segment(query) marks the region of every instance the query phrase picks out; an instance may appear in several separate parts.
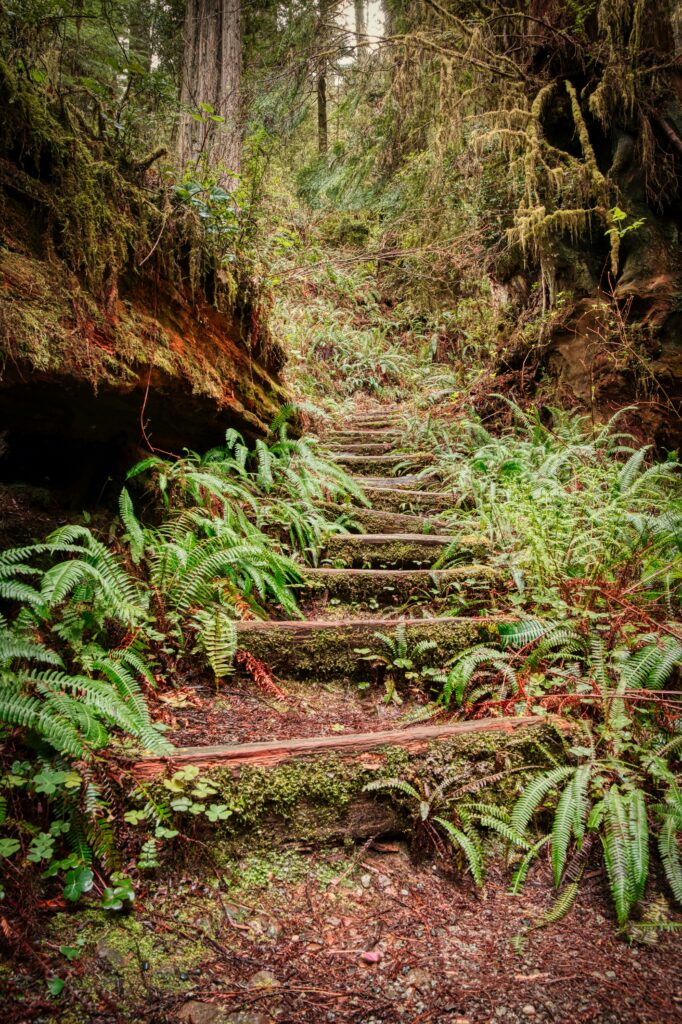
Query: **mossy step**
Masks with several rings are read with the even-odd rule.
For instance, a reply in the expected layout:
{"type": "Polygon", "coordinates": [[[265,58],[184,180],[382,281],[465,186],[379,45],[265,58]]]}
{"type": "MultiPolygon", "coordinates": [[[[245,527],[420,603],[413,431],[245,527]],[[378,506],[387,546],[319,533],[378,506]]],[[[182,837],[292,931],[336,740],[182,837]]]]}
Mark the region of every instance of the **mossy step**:
{"type": "Polygon", "coordinates": [[[393,472],[400,470],[402,479],[408,468],[412,473],[420,468],[424,468],[433,461],[433,457],[427,453],[397,453],[370,455],[342,452],[334,455],[334,461],[350,472],[356,473],[369,473],[386,471],[393,472]]]}
{"type": "Polygon", "coordinates": [[[145,757],[134,766],[134,774],[138,780],[154,778],[168,770],[177,771],[181,766],[194,765],[203,769],[215,768],[272,767],[285,761],[320,756],[357,757],[370,750],[389,748],[418,752],[428,749],[433,742],[482,733],[501,732],[509,734],[516,730],[546,724],[546,716],[516,716],[505,718],[489,718],[438,725],[419,725],[399,730],[385,730],[366,733],[353,733],[247,743],[178,748],[166,757],[152,756],[145,757]]]}
{"type": "Polygon", "coordinates": [[[354,478],[358,485],[364,488],[400,489],[419,490],[427,490],[429,483],[438,483],[437,477],[433,474],[423,476],[415,474],[408,474],[401,476],[371,476],[353,473],[354,478]]]}
{"type": "MultiPolygon", "coordinates": [[[[421,534],[339,534],[331,536],[327,539],[323,553],[324,559],[337,561],[348,567],[362,568],[370,566],[399,567],[433,565],[441,556],[445,550],[454,544],[455,540],[451,535],[421,534]]],[[[465,542],[463,546],[469,549],[475,546],[465,542]]]]}
{"type": "Polygon", "coordinates": [[[413,489],[379,486],[373,484],[364,486],[364,493],[374,509],[381,511],[398,512],[404,511],[415,512],[442,512],[456,507],[457,499],[453,494],[419,489],[413,489]]]}
{"type": "Polygon", "coordinates": [[[343,515],[351,516],[361,529],[368,533],[400,533],[423,534],[437,533],[444,535],[448,533],[448,524],[434,517],[416,516],[398,512],[384,511],[379,509],[337,505],[324,505],[327,513],[339,517],[343,515]]]}
{"type": "Polygon", "coordinates": [[[393,424],[403,423],[404,415],[397,410],[387,410],[385,411],[379,411],[364,413],[354,413],[348,418],[351,423],[363,426],[380,422],[382,423],[387,422],[393,424]]]}
{"type": "Polygon", "coordinates": [[[249,620],[236,623],[238,648],[246,650],[266,664],[277,676],[298,678],[367,677],[372,671],[356,652],[357,648],[379,648],[379,642],[373,634],[380,632],[391,634],[400,625],[404,626],[410,646],[422,640],[432,640],[437,644],[432,656],[435,663],[477,643],[499,640],[499,625],[513,620],[502,617],[473,618],[455,617],[437,617],[412,619],[368,618],[364,619],[271,621],[249,620]]]}
{"type": "Polygon", "coordinates": [[[324,438],[325,442],[344,444],[349,442],[366,443],[397,442],[402,439],[402,435],[399,431],[391,429],[361,431],[359,430],[339,429],[325,433],[324,438]]]}
{"type": "Polygon", "coordinates": [[[394,447],[394,441],[385,441],[383,442],[357,443],[332,443],[325,445],[325,451],[332,457],[342,454],[364,455],[369,456],[375,455],[390,454],[394,447]]]}
{"type": "Polygon", "coordinates": [[[444,570],[414,569],[337,569],[331,568],[303,569],[302,574],[304,586],[314,594],[324,592],[329,597],[353,603],[374,599],[385,604],[404,601],[416,594],[431,596],[457,589],[459,593],[475,590],[480,594],[486,586],[492,586],[499,577],[495,570],[486,565],[466,565],[444,570]]]}

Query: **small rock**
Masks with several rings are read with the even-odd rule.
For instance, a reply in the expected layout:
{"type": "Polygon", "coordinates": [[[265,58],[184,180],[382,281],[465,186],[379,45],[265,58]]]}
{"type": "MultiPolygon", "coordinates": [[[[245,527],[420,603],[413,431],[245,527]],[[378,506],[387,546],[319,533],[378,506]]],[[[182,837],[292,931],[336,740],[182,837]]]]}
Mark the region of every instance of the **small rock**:
{"type": "Polygon", "coordinates": [[[263,913],[259,913],[250,918],[247,923],[250,930],[257,935],[262,935],[267,938],[276,939],[280,935],[282,928],[278,921],[268,915],[263,913]]]}
{"type": "Polygon", "coordinates": [[[419,968],[414,968],[409,970],[405,977],[405,985],[411,988],[415,988],[421,991],[426,991],[430,986],[432,979],[428,972],[419,968]]]}
{"type": "Polygon", "coordinates": [[[192,1000],[184,1004],[178,1012],[177,1019],[184,1024],[224,1024],[225,1016],[221,1007],[217,1005],[196,1000],[192,1000]]]}
{"type": "Polygon", "coordinates": [[[261,970],[252,976],[248,983],[248,987],[251,989],[260,988],[266,988],[270,989],[279,987],[280,983],[277,978],[272,972],[265,970],[261,970]]]}
{"type": "Polygon", "coordinates": [[[371,884],[371,875],[368,873],[362,875],[360,880],[362,885],[364,889],[368,889],[371,884]]]}
{"type": "Polygon", "coordinates": [[[531,1004],[527,1004],[522,1008],[522,1012],[527,1016],[536,1016],[536,1011],[535,1007],[531,1004]]]}
{"type": "Polygon", "coordinates": [[[112,968],[117,969],[123,968],[131,958],[131,951],[124,951],[109,942],[106,938],[101,938],[97,944],[96,951],[99,958],[109,963],[112,968]]]}

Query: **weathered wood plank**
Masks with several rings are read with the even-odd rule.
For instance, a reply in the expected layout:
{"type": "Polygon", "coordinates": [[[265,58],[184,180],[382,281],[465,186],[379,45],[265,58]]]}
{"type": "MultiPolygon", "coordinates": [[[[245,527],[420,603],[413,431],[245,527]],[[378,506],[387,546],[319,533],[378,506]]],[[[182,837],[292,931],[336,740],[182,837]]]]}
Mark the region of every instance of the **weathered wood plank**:
{"type": "Polygon", "coordinates": [[[240,768],[246,766],[270,767],[288,760],[332,754],[345,757],[353,757],[381,747],[398,747],[412,751],[425,750],[431,742],[459,736],[491,731],[512,732],[517,729],[546,724],[547,720],[545,716],[519,716],[506,718],[490,718],[439,725],[421,725],[399,730],[385,730],[360,734],[332,735],[249,743],[180,748],[165,757],[153,756],[146,757],[136,763],[132,771],[138,779],[150,779],[168,770],[175,771],[184,766],[240,768]]]}

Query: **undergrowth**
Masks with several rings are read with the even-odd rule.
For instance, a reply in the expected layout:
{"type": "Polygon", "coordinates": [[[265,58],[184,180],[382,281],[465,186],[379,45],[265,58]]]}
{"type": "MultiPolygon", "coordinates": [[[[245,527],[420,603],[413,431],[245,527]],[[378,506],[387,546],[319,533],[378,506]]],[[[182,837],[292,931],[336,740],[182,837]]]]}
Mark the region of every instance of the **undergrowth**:
{"type": "MultiPolygon", "coordinates": [[[[235,431],[228,431],[224,445],[201,456],[192,453],[172,462],[152,456],[132,467],[120,498],[120,529],[108,545],[86,526],[64,526],[39,543],[0,553],[0,598],[6,613],[0,617],[0,733],[4,748],[0,786],[0,856],[5,860],[8,900],[18,900],[28,872],[38,866],[44,879],[60,876],[66,900],[75,900],[94,886],[108,907],[113,899],[105,880],[121,863],[118,834],[123,825],[124,787],[119,763],[142,751],[160,754],[172,752],[155,694],[173,685],[188,657],[201,659],[217,681],[232,672],[237,650],[236,621],[245,618],[300,614],[294,590],[301,563],[315,561],[327,534],[341,528],[327,509],[330,503],[351,497],[362,503],[362,492],[347,474],[323,457],[313,439],[290,437],[286,423],[294,409],[283,409],[268,438],[249,448],[235,431]]],[[[161,823],[141,854],[141,864],[152,862],[151,844],[178,834],[161,823]]],[[[122,876],[115,884],[129,891],[122,876]]],[[[113,900],[119,910],[128,900],[113,900]]]]}

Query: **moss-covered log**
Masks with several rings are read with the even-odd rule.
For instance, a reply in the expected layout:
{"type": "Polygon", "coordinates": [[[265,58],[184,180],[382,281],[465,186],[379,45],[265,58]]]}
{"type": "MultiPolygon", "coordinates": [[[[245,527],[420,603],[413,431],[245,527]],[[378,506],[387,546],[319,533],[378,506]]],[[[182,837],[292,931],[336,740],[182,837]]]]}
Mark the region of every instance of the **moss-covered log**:
{"type": "Polygon", "coordinates": [[[457,506],[458,500],[456,495],[445,492],[428,491],[414,488],[396,488],[373,484],[372,485],[362,484],[366,496],[371,503],[372,507],[380,511],[403,512],[419,512],[436,513],[446,511],[457,506]]]}
{"type": "Polygon", "coordinates": [[[140,442],[173,452],[219,444],[229,424],[252,436],[263,433],[287,396],[277,377],[285,356],[267,329],[267,305],[243,263],[223,264],[198,214],[176,199],[161,176],[146,180],[143,166],[127,163],[114,147],[87,134],[67,99],[51,96],[39,85],[0,61],[0,102],[5,113],[0,132],[0,201],[3,213],[0,235],[0,432],[6,432],[5,479],[32,480],[32,462],[59,484],[67,463],[78,463],[85,475],[114,476],[136,458],[140,442]]]}
{"type": "Polygon", "coordinates": [[[370,618],[353,620],[263,621],[244,621],[237,624],[238,645],[265,663],[277,675],[303,678],[356,677],[369,674],[368,666],[356,649],[379,649],[375,633],[393,633],[399,624],[403,624],[410,644],[429,639],[435,642],[434,660],[443,659],[478,642],[492,642],[499,639],[499,624],[510,619],[442,617],[437,618],[403,619],[370,618]]]}
{"type": "Polygon", "coordinates": [[[433,462],[433,457],[428,453],[395,453],[376,455],[370,455],[344,452],[334,454],[335,460],[348,471],[354,473],[365,473],[369,475],[376,473],[399,473],[401,477],[425,468],[433,462]]]}
{"type": "Polygon", "coordinates": [[[385,511],[373,508],[365,508],[337,505],[333,506],[327,505],[326,509],[332,515],[336,516],[347,515],[351,516],[361,531],[369,533],[402,533],[421,534],[438,533],[443,534],[449,532],[447,523],[434,517],[409,515],[404,513],[385,511]]]}
{"type": "Polygon", "coordinates": [[[455,590],[460,594],[482,595],[486,588],[490,589],[498,580],[499,574],[489,566],[467,565],[445,570],[418,569],[414,570],[354,569],[306,569],[302,571],[303,585],[313,594],[325,593],[328,597],[340,599],[349,603],[365,602],[371,599],[387,604],[404,601],[414,595],[428,596],[443,595],[455,590]]]}
{"type": "Polygon", "coordinates": [[[469,559],[473,553],[487,550],[484,536],[476,535],[463,535],[459,537],[424,533],[420,534],[373,534],[335,535],[328,538],[323,554],[324,558],[349,568],[382,567],[421,567],[432,565],[450,548],[456,543],[458,551],[464,552],[469,559]]]}
{"type": "Polygon", "coordinates": [[[358,757],[367,751],[385,747],[396,747],[413,752],[424,751],[434,741],[483,732],[511,732],[516,729],[543,724],[547,721],[542,716],[522,716],[510,718],[493,718],[451,723],[444,725],[423,725],[401,730],[388,730],[359,734],[321,736],[287,740],[182,748],[165,757],[148,757],[135,764],[134,773],[138,779],[148,779],[165,772],[170,765],[174,770],[189,764],[202,768],[221,767],[236,769],[246,766],[270,767],[289,760],[309,758],[332,753],[341,757],[358,757]]]}

